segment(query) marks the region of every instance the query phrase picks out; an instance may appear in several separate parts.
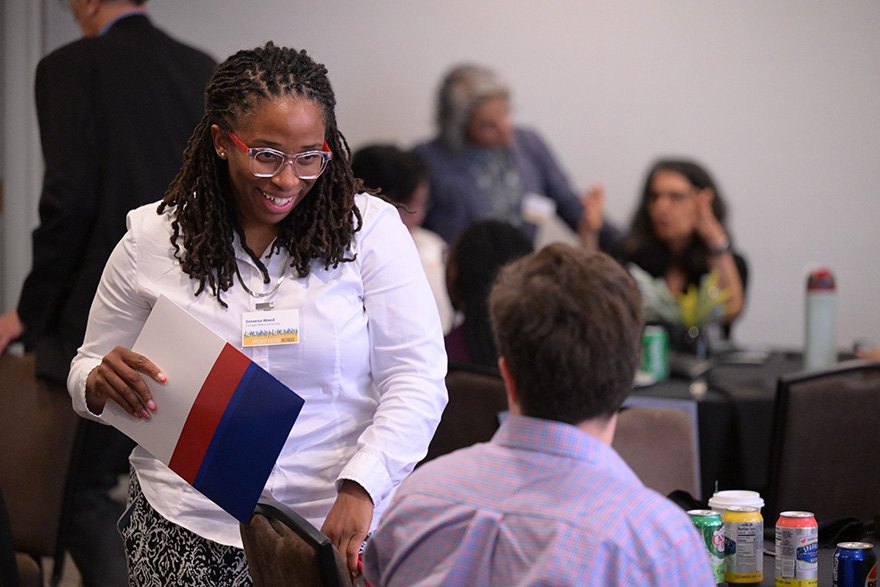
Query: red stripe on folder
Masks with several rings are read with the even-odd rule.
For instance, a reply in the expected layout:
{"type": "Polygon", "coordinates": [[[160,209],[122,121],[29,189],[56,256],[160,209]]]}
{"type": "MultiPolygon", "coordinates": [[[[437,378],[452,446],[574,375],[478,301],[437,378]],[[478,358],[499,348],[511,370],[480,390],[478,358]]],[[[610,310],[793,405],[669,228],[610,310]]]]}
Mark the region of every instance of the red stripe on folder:
{"type": "Polygon", "coordinates": [[[227,343],[223,348],[214,365],[205,380],[190,411],[168,465],[174,471],[189,483],[193,484],[216,429],[241,379],[251,362],[249,358],[227,343]]]}

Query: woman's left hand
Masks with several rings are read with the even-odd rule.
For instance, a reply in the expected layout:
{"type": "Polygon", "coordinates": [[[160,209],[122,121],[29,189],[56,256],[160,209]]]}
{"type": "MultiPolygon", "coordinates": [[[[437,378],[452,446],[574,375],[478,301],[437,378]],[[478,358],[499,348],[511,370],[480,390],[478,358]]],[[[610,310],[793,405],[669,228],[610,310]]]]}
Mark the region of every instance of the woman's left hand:
{"type": "Polygon", "coordinates": [[[716,217],[712,209],[712,203],[714,199],[714,191],[710,188],[701,189],[697,194],[697,216],[695,229],[710,250],[716,250],[727,242],[727,237],[724,228],[716,217]]]}
{"type": "Polygon", "coordinates": [[[374,505],[367,491],[359,484],[350,480],[343,480],[336,500],[324,522],[321,531],[330,538],[334,546],[344,558],[352,576],[358,576],[358,556],[361,546],[369,531],[373,514],[374,505]]]}

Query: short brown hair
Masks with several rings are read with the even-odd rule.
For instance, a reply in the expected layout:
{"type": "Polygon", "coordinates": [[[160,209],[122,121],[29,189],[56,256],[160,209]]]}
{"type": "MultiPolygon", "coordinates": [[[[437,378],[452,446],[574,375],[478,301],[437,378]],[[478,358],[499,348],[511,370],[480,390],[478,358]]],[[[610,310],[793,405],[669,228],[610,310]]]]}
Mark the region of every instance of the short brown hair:
{"type": "Polygon", "coordinates": [[[622,266],[604,253],[589,253],[560,243],[550,245],[507,266],[500,272],[490,294],[490,316],[500,355],[505,357],[516,385],[520,405],[523,415],[574,424],[591,419],[610,416],[618,410],[630,391],[639,360],[643,323],[641,297],[636,283],[622,266]]]}

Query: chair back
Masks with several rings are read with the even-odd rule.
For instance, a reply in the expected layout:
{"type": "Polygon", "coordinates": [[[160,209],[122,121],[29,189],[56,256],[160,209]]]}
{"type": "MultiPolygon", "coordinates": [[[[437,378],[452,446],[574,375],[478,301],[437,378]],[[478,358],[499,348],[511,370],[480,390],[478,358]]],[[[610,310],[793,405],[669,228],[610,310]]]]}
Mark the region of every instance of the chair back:
{"type": "Polygon", "coordinates": [[[62,510],[68,495],[66,491],[69,467],[75,446],[75,435],[79,418],[72,409],[70,397],[63,386],[36,379],[34,355],[19,356],[8,353],[0,354],[0,400],[3,406],[0,415],[0,484],[3,489],[14,543],[17,551],[27,553],[37,560],[43,557],[55,557],[57,573],[53,573],[53,583],[60,579],[60,570],[63,565],[63,539],[62,510]]]}
{"type": "Polygon", "coordinates": [[[304,518],[288,507],[276,502],[270,503],[262,501],[257,505],[248,525],[239,525],[249,570],[255,587],[312,587],[316,586],[337,587],[348,586],[353,584],[344,561],[328,537],[304,518]]]}
{"type": "Polygon", "coordinates": [[[679,401],[668,401],[661,403],[639,403],[637,398],[630,398],[618,416],[618,420],[612,446],[646,486],[664,495],[676,490],[685,490],[696,499],[700,499],[699,444],[695,402],[679,401]]]}
{"type": "Polygon", "coordinates": [[[779,511],[804,510],[813,512],[819,522],[849,517],[865,522],[880,514],[880,387],[880,363],[858,360],[841,363],[825,370],[795,373],[781,377],[778,383],[769,471],[766,495],[765,519],[775,523],[779,511]]]}
{"type": "Polygon", "coordinates": [[[423,463],[437,457],[474,444],[489,441],[500,426],[499,414],[508,410],[506,394],[503,382],[499,375],[486,371],[460,368],[449,370],[446,379],[448,402],[431,443],[423,463]]]}
{"type": "Polygon", "coordinates": [[[2,487],[0,487],[0,587],[8,585],[18,585],[20,581],[18,567],[7,510],[3,496],[2,487]]]}

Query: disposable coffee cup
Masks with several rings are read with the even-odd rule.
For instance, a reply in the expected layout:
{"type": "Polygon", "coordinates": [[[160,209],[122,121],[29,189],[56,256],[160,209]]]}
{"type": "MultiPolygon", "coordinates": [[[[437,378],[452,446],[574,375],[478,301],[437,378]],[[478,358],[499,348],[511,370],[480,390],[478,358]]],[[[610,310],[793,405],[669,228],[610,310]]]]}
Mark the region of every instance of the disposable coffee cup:
{"type": "Polygon", "coordinates": [[[764,505],[764,501],[758,492],[745,490],[722,490],[714,493],[708,501],[709,508],[722,514],[730,507],[738,506],[755,507],[761,510],[764,505]]]}

